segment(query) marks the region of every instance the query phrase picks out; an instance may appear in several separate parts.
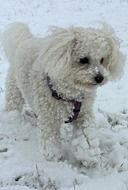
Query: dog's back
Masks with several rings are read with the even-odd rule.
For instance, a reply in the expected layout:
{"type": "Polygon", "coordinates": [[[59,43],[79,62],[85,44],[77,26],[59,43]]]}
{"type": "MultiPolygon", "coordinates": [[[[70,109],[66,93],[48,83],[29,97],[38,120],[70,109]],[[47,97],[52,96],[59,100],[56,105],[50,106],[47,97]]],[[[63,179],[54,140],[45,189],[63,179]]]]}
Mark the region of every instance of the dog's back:
{"type": "Polygon", "coordinates": [[[36,38],[30,33],[29,29],[25,24],[19,23],[14,23],[4,32],[3,41],[4,50],[10,64],[8,71],[6,82],[6,109],[8,110],[12,110],[16,109],[21,110],[24,103],[27,103],[26,99],[30,99],[30,97],[28,98],[25,97],[30,94],[31,97],[31,86],[30,82],[31,82],[30,76],[33,68],[33,64],[37,65],[36,59],[37,59],[39,54],[41,50],[41,47],[44,42],[44,38],[36,38]],[[13,93],[13,96],[9,95],[13,93]]]}
{"type": "Polygon", "coordinates": [[[29,30],[29,29],[25,24],[21,23],[13,23],[15,24],[11,24],[8,29],[4,32],[3,40],[3,44],[5,52],[9,61],[9,62],[13,62],[13,58],[15,57],[16,48],[17,49],[21,42],[23,42],[23,41],[32,37],[32,35],[29,30]]]}

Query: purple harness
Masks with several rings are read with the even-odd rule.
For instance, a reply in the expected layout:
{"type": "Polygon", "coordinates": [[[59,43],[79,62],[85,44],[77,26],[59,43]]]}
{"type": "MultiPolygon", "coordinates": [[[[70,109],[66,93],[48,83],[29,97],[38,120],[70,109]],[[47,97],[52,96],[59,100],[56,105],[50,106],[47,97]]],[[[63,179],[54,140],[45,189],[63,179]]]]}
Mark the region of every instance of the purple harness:
{"type": "Polygon", "coordinates": [[[81,106],[82,103],[73,99],[67,99],[63,98],[63,96],[58,94],[56,90],[53,89],[53,83],[52,85],[51,80],[49,76],[47,76],[47,80],[48,86],[51,91],[53,97],[58,100],[62,100],[73,104],[73,111],[72,115],[67,118],[69,119],[64,122],[66,123],[70,123],[77,119],[80,112],[81,106]]]}

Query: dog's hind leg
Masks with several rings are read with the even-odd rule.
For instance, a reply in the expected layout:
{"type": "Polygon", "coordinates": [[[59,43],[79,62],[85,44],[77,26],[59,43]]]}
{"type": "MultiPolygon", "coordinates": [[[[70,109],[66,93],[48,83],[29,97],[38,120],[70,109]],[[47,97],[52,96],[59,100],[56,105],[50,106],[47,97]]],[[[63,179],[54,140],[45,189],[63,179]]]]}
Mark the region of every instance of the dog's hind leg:
{"type": "Polygon", "coordinates": [[[14,75],[14,74],[11,70],[11,68],[10,68],[7,76],[6,85],[5,99],[6,99],[5,105],[5,109],[9,111],[14,110],[22,111],[23,103],[24,105],[24,100],[20,91],[18,87],[17,86],[16,81],[14,75]]]}

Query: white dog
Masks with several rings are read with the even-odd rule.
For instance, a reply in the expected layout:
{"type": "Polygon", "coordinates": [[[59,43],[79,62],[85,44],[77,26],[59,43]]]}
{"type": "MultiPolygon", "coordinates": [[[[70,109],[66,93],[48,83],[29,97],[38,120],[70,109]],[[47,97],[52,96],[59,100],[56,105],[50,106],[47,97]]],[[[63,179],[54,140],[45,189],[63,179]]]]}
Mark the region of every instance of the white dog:
{"type": "Polygon", "coordinates": [[[65,29],[63,28],[57,28],[53,29],[51,34],[44,38],[35,38],[30,32],[27,26],[21,23],[14,23],[4,34],[4,48],[10,64],[6,82],[6,110],[17,110],[22,111],[23,105],[28,104],[37,116],[38,125],[41,131],[41,135],[45,156],[50,159],[60,159],[64,153],[70,154],[71,153],[76,160],[81,161],[85,166],[89,162],[94,164],[96,160],[93,156],[99,154],[99,145],[94,137],[93,128],[94,122],[93,105],[96,95],[96,90],[98,86],[104,85],[107,81],[116,79],[120,77],[124,66],[124,55],[121,53],[120,48],[119,41],[112,29],[106,25],[101,28],[96,29],[92,28],[74,27],[65,29]]]}

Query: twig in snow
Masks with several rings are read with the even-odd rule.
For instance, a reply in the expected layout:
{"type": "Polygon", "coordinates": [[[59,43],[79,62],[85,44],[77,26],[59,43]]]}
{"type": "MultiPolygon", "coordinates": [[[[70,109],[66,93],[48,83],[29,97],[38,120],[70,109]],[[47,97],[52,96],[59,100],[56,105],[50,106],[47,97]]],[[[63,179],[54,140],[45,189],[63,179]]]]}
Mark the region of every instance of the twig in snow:
{"type": "Polygon", "coordinates": [[[40,177],[39,171],[37,165],[36,166],[37,178],[40,188],[43,190],[44,184],[41,180],[40,177]]]}

